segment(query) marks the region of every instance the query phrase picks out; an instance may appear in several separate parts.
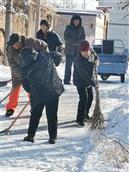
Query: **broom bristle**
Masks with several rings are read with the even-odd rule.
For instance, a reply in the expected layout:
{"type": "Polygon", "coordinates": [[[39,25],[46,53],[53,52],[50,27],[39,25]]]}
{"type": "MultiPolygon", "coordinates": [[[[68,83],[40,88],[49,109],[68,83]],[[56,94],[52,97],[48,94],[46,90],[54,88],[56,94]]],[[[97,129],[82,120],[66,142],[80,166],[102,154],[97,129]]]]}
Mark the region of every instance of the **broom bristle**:
{"type": "Polygon", "coordinates": [[[97,88],[96,93],[96,101],[94,110],[92,119],[91,128],[92,129],[102,129],[104,126],[104,118],[100,108],[100,105],[99,92],[97,88]]]}
{"type": "Polygon", "coordinates": [[[92,119],[91,128],[92,129],[102,129],[104,126],[104,118],[102,113],[100,109],[100,106],[97,110],[95,107],[92,119]]]}
{"type": "Polygon", "coordinates": [[[95,106],[92,119],[91,128],[92,129],[100,129],[104,128],[104,117],[101,111],[100,106],[99,90],[99,86],[97,74],[97,69],[95,66],[95,71],[96,85],[96,90],[95,88],[96,94],[96,99],[95,106]]]}

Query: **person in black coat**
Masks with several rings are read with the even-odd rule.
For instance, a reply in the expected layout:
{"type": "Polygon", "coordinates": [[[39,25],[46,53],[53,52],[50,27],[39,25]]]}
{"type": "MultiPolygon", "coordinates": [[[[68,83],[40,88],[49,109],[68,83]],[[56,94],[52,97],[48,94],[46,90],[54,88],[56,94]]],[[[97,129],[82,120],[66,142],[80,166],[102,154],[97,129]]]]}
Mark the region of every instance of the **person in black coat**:
{"type": "Polygon", "coordinates": [[[65,71],[64,80],[64,84],[71,84],[70,80],[71,80],[72,67],[75,57],[77,54],[79,46],[81,41],[85,40],[85,31],[83,26],[82,25],[82,20],[80,16],[78,15],[73,15],[71,19],[70,24],[66,26],[64,33],[64,37],[65,43],[64,53],[66,57],[65,71]]]}
{"type": "Polygon", "coordinates": [[[40,29],[36,34],[36,38],[40,39],[44,41],[48,44],[49,51],[56,51],[61,52],[63,48],[63,44],[61,38],[59,36],[55,31],[50,28],[50,26],[49,22],[45,19],[43,19],[42,21],[41,19],[40,25],[40,29]]]}
{"type": "Polygon", "coordinates": [[[46,108],[46,113],[48,125],[49,141],[49,143],[54,144],[56,140],[57,136],[57,114],[58,108],[59,96],[63,93],[64,89],[62,82],[57,73],[55,65],[59,65],[60,60],[56,60],[62,56],[58,53],[53,53],[43,52],[39,53],[33,49],[29,48],[24,48],[20,54],[21,61],[22,81],[23,88],[28,92],[30,93],[31,113],[31,114],[28,131],[28,136],[24,138],[24,141],[34,142],[34,138],[36,131],[38,127],[39,121],[42,114],[43,109],[46,108]],[[54,63],[55,60],[55,64],[54,63]]]}
{"type": "Polygon", "coordinates": [[[85,40],[81,42],[78,54],[75,58],[74,65],[73,78],[73,82],[76,87],[79,95],[79,99],[77,115],[76,121],[78,126],[82,127],[85,125],[84,122],[85,120],[89,120],[89,115],[88,117],[89,110],[91,106],[93,99],[93,91],[92,87],[95,87],[95,83],[93,78],[93,74],[94,64],[97,60],[97,55],[96,57],[92,51],[91,51],[89,42],[86,40],[85,40]]]}

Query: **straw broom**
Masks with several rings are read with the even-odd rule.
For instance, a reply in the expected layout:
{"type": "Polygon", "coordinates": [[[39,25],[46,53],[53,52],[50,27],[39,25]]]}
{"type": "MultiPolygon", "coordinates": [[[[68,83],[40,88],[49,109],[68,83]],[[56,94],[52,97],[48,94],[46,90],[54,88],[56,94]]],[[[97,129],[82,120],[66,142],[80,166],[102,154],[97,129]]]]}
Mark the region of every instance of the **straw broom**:
{"type": "Polygon", "coordinates": [[[96,95],[95,101],[95,105],[93,113],[91,125],[91,129],[102,129],[104,126],[104,119],[103,115],[101,111],[100,104],[99,87],[98,77],[97,70],[97,65],[95,61],[94,68],[94,73],[95,77],[94,75],[96,81],[96,85],[95,89],[96,95]]]}

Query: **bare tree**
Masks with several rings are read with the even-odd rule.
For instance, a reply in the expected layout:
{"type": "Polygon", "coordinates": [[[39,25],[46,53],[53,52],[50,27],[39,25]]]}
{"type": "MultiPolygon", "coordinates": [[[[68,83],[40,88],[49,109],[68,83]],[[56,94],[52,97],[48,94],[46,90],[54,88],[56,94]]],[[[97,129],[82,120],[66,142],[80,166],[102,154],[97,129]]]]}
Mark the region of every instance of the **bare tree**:
{"type": "Polygon", "coordinates": [[[12,31],[12,14],[15,10],[15,12],[19,12],[21,10],[23,11],[25,8],[25,0],[6,0],[5,2],[4,0],[3,6],[4,4],[6,8],[5,17],[5,32],[4,47],[4,64],[7,65],[8,63],[6,53],[7,42],[12,31]]]}
{"type": "Polygon", "coordinates": [[[5,21],[5,32],[4,47],[4,64],[7,65],[8,63],[6,53],[6,45],[10,35],[11,31],[11,19],[12,15],[11,17],[12,9],[12,0],[7,0],[6,4],[6,8],[5,21]]]}
{"type": "Polygon", "coordinates": [[[38,30],[40,17],[41,4],[41,0],[37,0],[37,5],[36,12],[36,16],[35,29],[35,35],[37,31],[38,30]]]}
{"type": "Polygon", "coordinates": [[[17,13],[18,12],[21,10],[24,10],[25,6],[25,4],[26,0],[13,0],[13,7],[17,13]]]}
{"type": "MultiPolygon", "coordinates": [[[[129,7],[129,0],[120,0],[120,2],[118,4],[122,10],[123,10],[129,7]]],[[[127,17],[128,15],[129,17],[129,13],[127,13],[123,18],[123,19],[127,17]]]]}
{"type": "Polygon", "coordinates": [[[120,5],[122,10],[128,7],[129,5],[129,0],[120,0],[120,2],[118,2],[118,5],[120,5]]]}

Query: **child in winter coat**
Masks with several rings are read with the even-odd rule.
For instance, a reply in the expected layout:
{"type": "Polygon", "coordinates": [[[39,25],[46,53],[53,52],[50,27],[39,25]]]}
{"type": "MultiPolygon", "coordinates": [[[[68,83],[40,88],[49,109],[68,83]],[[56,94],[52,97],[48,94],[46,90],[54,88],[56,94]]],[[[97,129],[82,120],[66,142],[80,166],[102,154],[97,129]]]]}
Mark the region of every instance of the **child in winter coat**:
{"type": "Polygon", "coordinates": [[[94,63],[96,62],[97,58],[91,50],[89,42],[86,40],[85,40],[80,43],[80,46],[78,54],[75,58],[74,65],[73,78],[73,82],[77,89],[79,95],[79,99],[77,115],[76,121],[78,126],[80,127],[84,127],[85,123],[84,122],[85,120],[89,120],[89,115],[88,117],[89,110],[91,106],[93,99],[93,91],[92,87],[95,87],[95,83],[93,77],[93,73],[94,63]]]}

